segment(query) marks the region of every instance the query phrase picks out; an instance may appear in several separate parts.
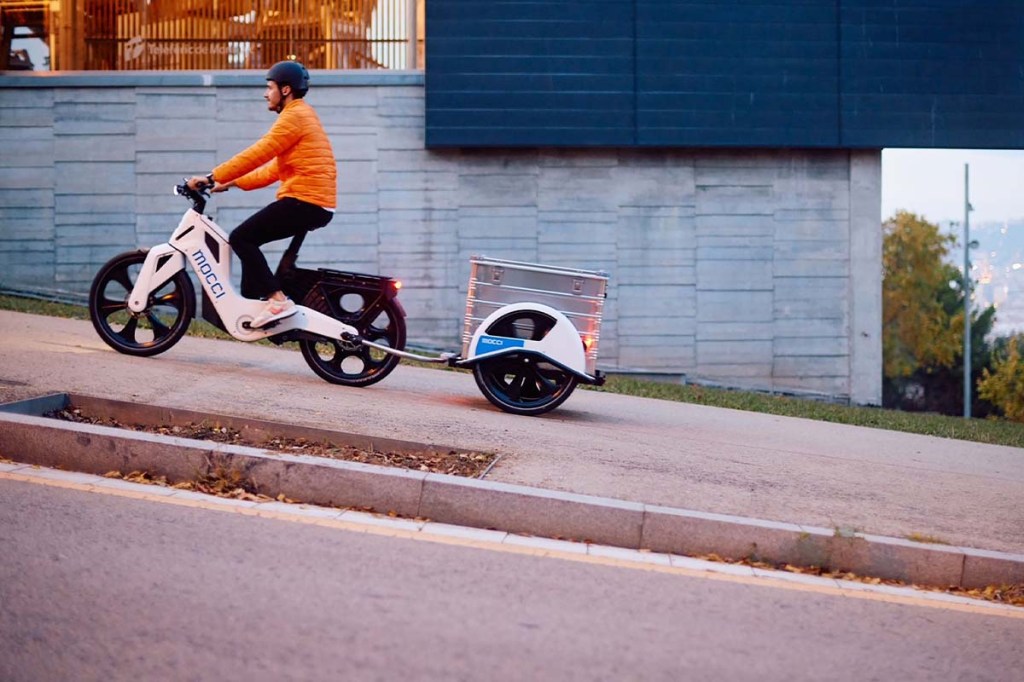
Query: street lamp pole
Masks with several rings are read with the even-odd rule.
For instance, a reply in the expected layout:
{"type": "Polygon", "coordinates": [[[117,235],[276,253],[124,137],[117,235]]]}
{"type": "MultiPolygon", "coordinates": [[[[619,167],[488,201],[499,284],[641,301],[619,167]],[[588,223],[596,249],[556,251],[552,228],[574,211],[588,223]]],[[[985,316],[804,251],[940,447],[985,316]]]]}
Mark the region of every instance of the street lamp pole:
{"type": "Polygon", "coordinates": [[[972,385],[971,376],[972,372],[971,361],[971,303],[970,252],[971,246],[969,224],[969,214],[972,209],[969,200],[969,164],[965,163],[964,172],[965,193],[964,218],[964,265],[963,284],[965,321],[964,322],[964,346],[963,361],[964,381],[963,386],[964,418],[971,419],[971,407],[972,385]]]}

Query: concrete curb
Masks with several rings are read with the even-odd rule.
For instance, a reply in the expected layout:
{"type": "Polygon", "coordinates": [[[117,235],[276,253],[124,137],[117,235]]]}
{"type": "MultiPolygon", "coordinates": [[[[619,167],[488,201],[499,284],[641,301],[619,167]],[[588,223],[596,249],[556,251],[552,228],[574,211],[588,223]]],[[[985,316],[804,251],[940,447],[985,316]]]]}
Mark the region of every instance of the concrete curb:
{"type": "MultiPolygon", "coordinates": [[[[177,482],[217,473],[242,476],[270,497],[280,494],[310,504],[371,509],[451,524],[691,556],[715,553],[725,559],[749,559],[800,566],[824,566],[865,576],[899,580],[924,586],[978,588],[993,585],[1024,583],[1024,555],[910,541],[903,539],[696,511],[315,457],[274,453],[254,448],[60,421],[38,415],[67,406],[68,394],[56,395],[0,406],[0,455],[24,463],[97,474],[140,470],[177,482]]],[[[424,450],[434,446],[323,431],[332,435],[335,442],[356,438],[424,450]]],[[[206,420],[247,422],[251,433],[270,428],[266,422],[202,414],[206,420]]],[[[194,414],[176,411],[177,417],[194,414]]]]}

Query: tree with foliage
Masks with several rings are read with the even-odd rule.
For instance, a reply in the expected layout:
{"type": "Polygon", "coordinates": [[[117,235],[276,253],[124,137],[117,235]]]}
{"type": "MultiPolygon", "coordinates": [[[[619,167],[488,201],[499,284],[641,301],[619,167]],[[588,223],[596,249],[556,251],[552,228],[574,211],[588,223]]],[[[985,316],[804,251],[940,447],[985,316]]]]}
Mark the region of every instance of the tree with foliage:
{"type": "MultiPolygon", "coordinates": [[[[963,360],[964,296],[962,276],[958,269],[946,260],[950,247],[957,242],[954,236],[941,233],[938,227],[913,213],[901,211],[884,224],[883,257],[883,404],[892,407],[956,414],[963,413],[963,360]]],[[[972,311],[972,378],[978,377],[991,364],[991,354],[986,338],[995,322],[995,309],[990,307],[980,312],[972,311]]],[[[982,417],[992,409],[986,401],[973,400],[972,413],[982,417]]]]}
{"type": "Polygon", "coordinates": [[[943,261],[956,238],[940,233],[938,227],[910,212],[900,211],[883,225],[883,350],[884,376],[893,378],[908,377],[923,366],[951,367],[956,359],[962,339],[962,313],[959,325],[955,325],[943,304],[949,299],[950,282],[960,278],[956,269],[943,261]]]}
{"type": "Polygon", "coordinates": [[[978,385],[978,395],[987,400],[997,407],[1008,420],[1024,423],[1024,334],[1018,334],[1012,337],[999,339],[993,353],[994,359],[991,372],[986,368],[978,385]]]}

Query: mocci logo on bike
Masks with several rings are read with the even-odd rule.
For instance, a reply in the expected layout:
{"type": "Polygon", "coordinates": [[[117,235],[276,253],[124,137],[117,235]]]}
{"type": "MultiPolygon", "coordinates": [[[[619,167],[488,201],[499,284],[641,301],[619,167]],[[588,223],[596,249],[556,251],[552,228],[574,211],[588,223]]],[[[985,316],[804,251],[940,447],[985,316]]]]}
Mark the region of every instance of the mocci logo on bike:
{"type": "Polygon", "coordinates": [[[192,256],[195,261],[197,270],[203,277],[209,286],[211,294],[216,298],[224,296],[226,292],[223,286],[219,281],[218,277],[203,251],[199,248],[192,256]]]}

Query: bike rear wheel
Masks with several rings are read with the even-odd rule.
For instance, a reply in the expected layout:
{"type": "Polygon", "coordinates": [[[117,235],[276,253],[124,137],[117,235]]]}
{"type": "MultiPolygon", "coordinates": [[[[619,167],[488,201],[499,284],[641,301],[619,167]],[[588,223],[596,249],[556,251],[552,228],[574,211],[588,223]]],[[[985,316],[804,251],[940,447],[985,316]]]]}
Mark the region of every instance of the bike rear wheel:
{"type": "MultiPolygon", "coordinates": [[[[369,386],[383,379],[401,362],[399,357],[358,343],[321,338],[317,339],[300,339],[299,344],[303,357],[314,372],[328,382],[355,387],[369,386]]],[[[399,350],[404,349],[406,338],[405,317],[395,301],[361,292],[347,292],[329,306],[318,291],[313,291],[303,300],[303,305],[332,316],[356,328],[361,337],[378,344],[399,350]]]]}
{"type": "Polygon", "coordinates": [[[178,272],[149,296],[146,309],[137,314],[128,308],[128,299],[147,255],[147,250],[119,254],[102,266],[91,285],[89,297],[89,313],[93,326],[103,341],[118,352],[136,356],[152,356],[166,351],[178,342],[186,332],[195,314],[195,291],[185,269],[178,272]]]}

